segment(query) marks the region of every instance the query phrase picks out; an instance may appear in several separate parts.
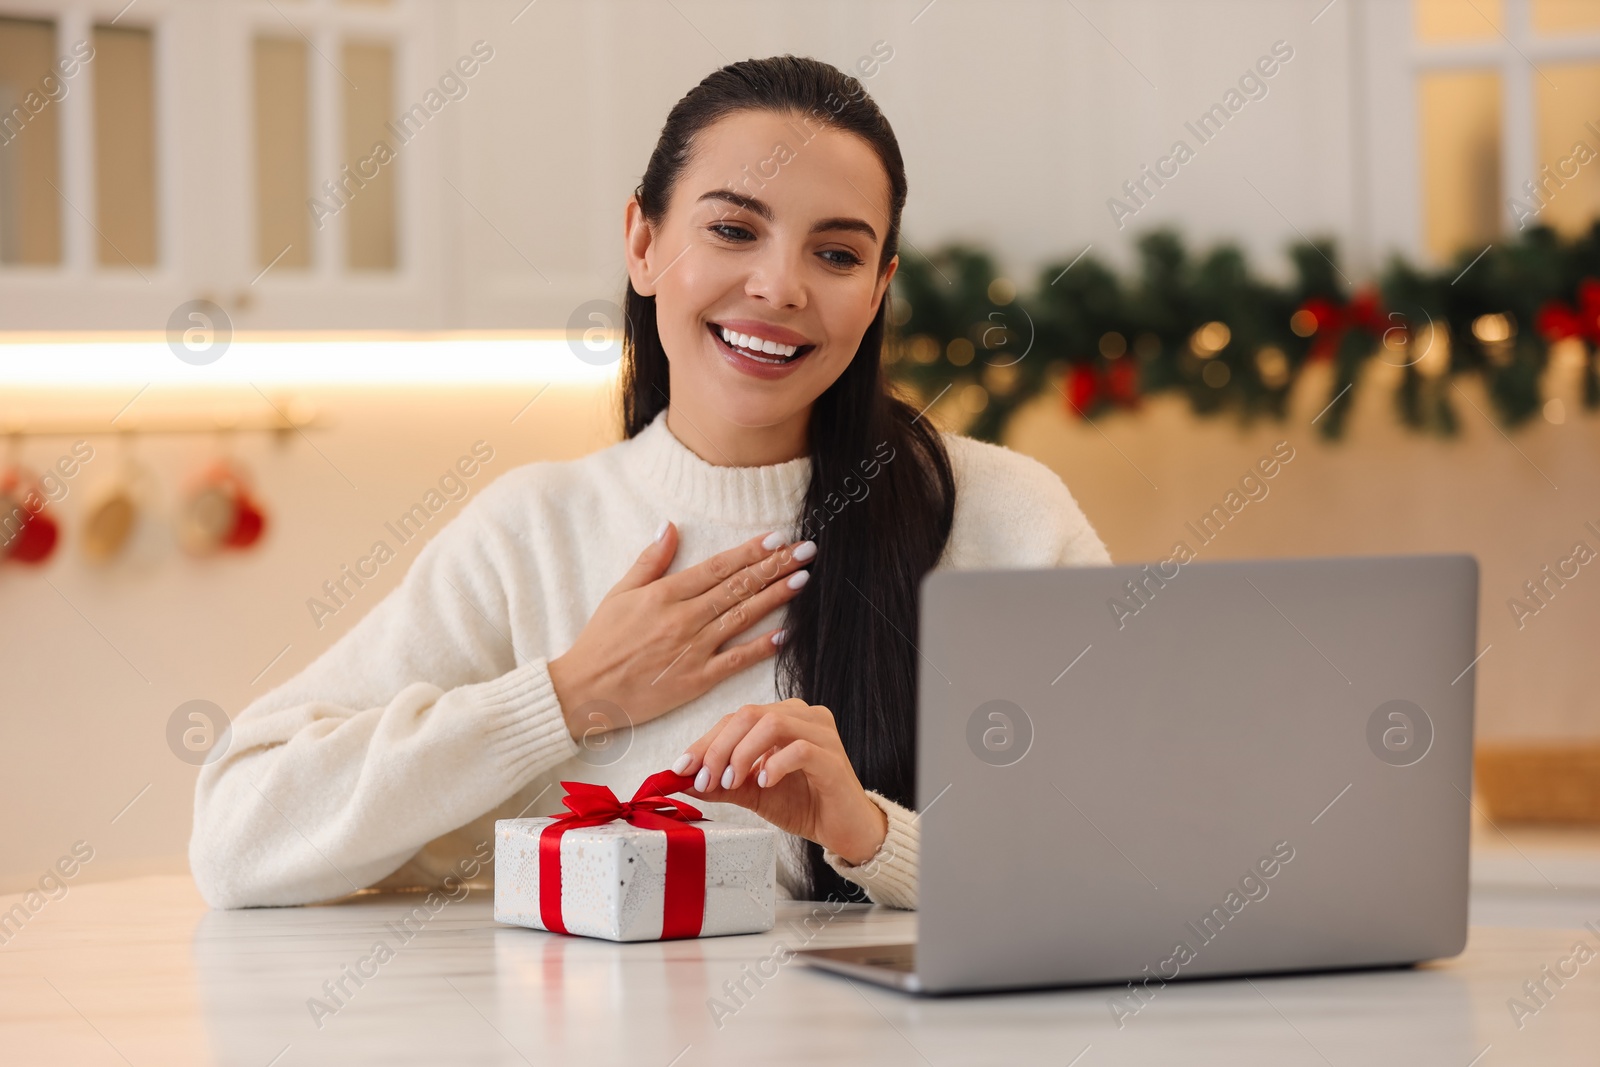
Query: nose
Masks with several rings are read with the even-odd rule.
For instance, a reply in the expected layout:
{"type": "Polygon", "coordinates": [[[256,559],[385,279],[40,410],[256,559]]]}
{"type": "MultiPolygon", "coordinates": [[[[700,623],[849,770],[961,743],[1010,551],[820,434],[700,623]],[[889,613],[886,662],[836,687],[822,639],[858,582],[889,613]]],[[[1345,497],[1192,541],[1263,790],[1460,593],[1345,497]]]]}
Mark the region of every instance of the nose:
{"type": "Polygon", "coordinates": [[[756,261],[746,283],[746,295],[763,298],[774,307],[795,310],[806,307],[807,297],[803,275],[803,266],[799,261],[801,253],[792,252],[773,243],[756,261]]]}

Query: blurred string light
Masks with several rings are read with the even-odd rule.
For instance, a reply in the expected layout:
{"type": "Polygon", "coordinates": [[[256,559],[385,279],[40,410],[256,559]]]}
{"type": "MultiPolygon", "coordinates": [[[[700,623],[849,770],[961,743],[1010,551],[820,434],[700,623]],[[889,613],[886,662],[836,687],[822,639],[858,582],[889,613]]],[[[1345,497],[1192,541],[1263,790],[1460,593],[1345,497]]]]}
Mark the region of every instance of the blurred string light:
{"type": "Polygon", "coordinates": [[[163,335],[70,337],[59,341],[44,335],[0,335],[0,387],[73,387],[162,385],[201,388],[222,385],[406,385],[469,386],[511,383],[604,383],[613,379],[620,363],[621,337],[589,341],[581,359],[572,345],[585,346],[585,340],[558,330],[509,336],[328,334],[235,336],[224,353],[212,363],[196,366],[177,358],[163,335]]]}
{"type": "Polygon", "coordinates": [[[1258,370],[1264,384],[1271,388],[1280,388],[1288,382],[1290,377],[1290,365],[1286,354],[1279,346],[1269,345],[1259,349],[1255,357],[1258,370]]]}
{"type": "Polygon", "coordinates": [[[950,340],[946,348],[946,357],[951,364],[957,366],[965,366],[971,363],[977,353],[974,344],[965,337],[957,337],[950,340]]]}
{"type": "Polygon", "coordinates": [[[1472,332],[1479,341],[1485,343],[1495,343],[1507,340],[1512,336],[1511,322],[1507,315],[1498,313],[1480,315],[1473,321],[1472,332]]]}
{"type": "Polygon", "coordinates": [[[1213,321],[1205,324],[1195,331],[1190,339],[1191,349],[1202,359],[1210,359],[1227,346],[1231,339],[1231,329],[1222,321],[1213,321]]]}

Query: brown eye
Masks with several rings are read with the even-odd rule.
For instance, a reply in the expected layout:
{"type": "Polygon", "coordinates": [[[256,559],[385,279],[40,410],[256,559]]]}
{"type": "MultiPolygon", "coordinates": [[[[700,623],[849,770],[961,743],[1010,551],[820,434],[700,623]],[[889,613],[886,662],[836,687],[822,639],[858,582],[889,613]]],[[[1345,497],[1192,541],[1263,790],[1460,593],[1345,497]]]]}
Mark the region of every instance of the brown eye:
{"type": "Polygon", "coordinates": [[[746,239],[753,239],[753,235],[743,227],[731,224],[721,223],[712,225],[708,229],[723,239],[735,243],[742,243],[746,239]],[[730,230],[745,236],[742,238],[729,237],[723,231],[730,230]]]}

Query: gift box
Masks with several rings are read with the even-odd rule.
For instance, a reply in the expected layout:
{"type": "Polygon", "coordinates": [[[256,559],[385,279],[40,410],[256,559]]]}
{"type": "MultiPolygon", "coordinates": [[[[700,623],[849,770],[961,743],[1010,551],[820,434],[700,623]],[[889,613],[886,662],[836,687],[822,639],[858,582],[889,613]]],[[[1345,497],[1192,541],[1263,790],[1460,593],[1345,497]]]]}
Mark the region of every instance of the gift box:
{"type": "Polygon", "coordinates": [[[667,795],[692,787],[693,778],[664,771],[647,778],[629,802],[620,802],[608,787],[564,781],[566,814],[549,817],[496,820],[494,920],[502,923],[619,941],[652,940],[762,932],[775,926],[777,830],[705,821],[699,809],[667,795]]]}

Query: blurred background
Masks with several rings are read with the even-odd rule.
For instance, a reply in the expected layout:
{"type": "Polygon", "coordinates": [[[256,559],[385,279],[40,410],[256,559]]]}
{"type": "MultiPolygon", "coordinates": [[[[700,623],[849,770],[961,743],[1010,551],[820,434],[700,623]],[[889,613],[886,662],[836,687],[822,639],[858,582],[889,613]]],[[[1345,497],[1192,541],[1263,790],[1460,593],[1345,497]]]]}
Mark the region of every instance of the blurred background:
{"type": "Polygon", "coordinates": [[[1203,558],[1470,551],[1481,562],[1480,658],[1462,671],[1477,682],[1481,817],[1553,823],[1600,822],[1600,474],[1595,349],[1600,317],[1600,0],[843,0],[803,4],[758,0],[0,0],[0,810],[6,810],[0,892],[24,887],[81,839],[96,850],[85,878],[184,870],[196,766],[226,740],[225,719],[312,661],[396,584],[419,547],[487,483],[520,463],[578,456],[618,439],[613,399],[623,211],[669,108],[710,70],[741,58],[794,52],[856,74],[895,126],[910,175],[890,368],[940,426],[1004,442],[1059,472],[1119,563],[1163,559],[1183,539],[1203,558]],[[1240,477],[1283,441],[1294,451],[1265,494],[1235,506],[1240,477]],[[1226,520],[1202,547],[1188,529],[1220,506],[1226,520]]]}

